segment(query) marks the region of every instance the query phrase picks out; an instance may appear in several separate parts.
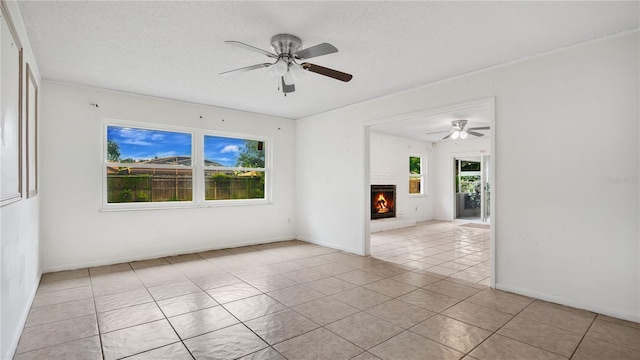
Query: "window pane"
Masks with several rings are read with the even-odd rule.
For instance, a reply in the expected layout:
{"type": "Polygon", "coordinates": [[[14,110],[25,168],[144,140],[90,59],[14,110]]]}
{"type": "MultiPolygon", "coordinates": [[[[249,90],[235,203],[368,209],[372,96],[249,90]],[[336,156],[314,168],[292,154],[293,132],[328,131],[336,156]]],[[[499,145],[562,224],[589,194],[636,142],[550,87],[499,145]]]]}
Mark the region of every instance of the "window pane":
{"type": "Polygon", "coordinates": [[[107,162],[134,163],[141,163],[191,166],[192,139],[191,134],[187,133],[174,132],[117,126],[107,126],[107,162]]]}
{"type": "Polygon", "coordinates": [[[192,169],[160,169],[148,168],[107,166],[107,191],[108,203],[153,202],[182,201],[191,201],[193,196],[192,169]]]}
{"type": "Polygon", "coordinates": [[[421,174],[421,158],[419,157],[410,157],[410,174],[417,174],[417,175],[421,174]]]}
{"type": "Polygon", "coordinates": [[[475,192],[477,187],[479,189],[480,184],[480,180],[481,180],[479,175],[475,175],[473,176],[459,176],[459,180],[460,192],[467,193],[471,193],[475,192]]]}
{"type": "Polygon", "coordinates": [[[242,199],[263,199],[265,196],[265,173],[262,171],[234,171],[212,170],[205,170],[205,200],[219,200],[242,199]]]}
{"type": "Polygon", "coordinates": [[[421,194],[421,178],[419,177],[410,177],[409,182],[409,194],[421,194]]]}
{"type": "Polygon", "coordinates": [[[205,166],[243,167],[250,168],[265,168],[265,142],[262,141],[204,135],[204,156],[205,166]]]}
{"type": "Polygon", "coordinates": [[[480,171],[480,162],[466,161],[461,161],[461,171],[480,171]]]}

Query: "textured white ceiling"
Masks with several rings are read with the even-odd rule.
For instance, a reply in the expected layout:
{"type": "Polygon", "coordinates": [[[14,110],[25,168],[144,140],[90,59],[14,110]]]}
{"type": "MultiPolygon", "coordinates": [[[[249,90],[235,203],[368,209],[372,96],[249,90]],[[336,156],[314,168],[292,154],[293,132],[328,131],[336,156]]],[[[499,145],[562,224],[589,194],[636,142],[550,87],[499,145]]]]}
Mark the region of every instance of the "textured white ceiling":
{"type": "MultiPolygon", "coordinates": [[[[468,122],[466,128],[481,127],[490,126],[492,110],[489,105],[484,105],[467,108],[462,108],[454,111],[427,116],[410,118],[403,120],[370,126],[370,131],[428,142],[455,141],[451,138],[444,140],[441,138],[445,137],[452,128],[452,120],[466,119],[468,122]]],[[[484,138],[490,138],[490,130],[480,130],[475,132],[482,133],[484,138]]],[[[477,137],[469,135],[468,139],[473,139],[477,137]]]]}
{"type": "Polygon", "coordinates": [[[19,4],[41,74],[46,79],[162,97],[296,119],[494,65],[522,58],[638,27],[639,2],[399,2],[295,2],[95,1],[24,1],[19,4]],[[339,49],[338,53],[316,58],[310,62],[354,74],[351,83],[344,83],[312,73],[296,83],[296,91],[285,98],[277,89],[276,82],[266,78],[266,68],[223,78],[217,74],[224,71],[264,62],[269,58],[224,44],[224,40],[237,40],[268,50],[270,37],[279,33],[290,33],[300,37],[304,48],[327,41],[339,49]]]}

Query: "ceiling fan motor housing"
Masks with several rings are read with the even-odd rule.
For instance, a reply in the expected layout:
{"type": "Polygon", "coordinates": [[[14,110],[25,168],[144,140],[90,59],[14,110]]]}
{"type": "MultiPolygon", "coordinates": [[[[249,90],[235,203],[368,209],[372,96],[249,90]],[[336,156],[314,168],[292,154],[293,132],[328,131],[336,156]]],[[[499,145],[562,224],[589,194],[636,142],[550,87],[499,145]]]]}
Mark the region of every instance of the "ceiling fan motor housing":
{"type": "Polygon", "coordinates": [[[453,127],[458,128],[456,129],[462,130],[467,124],[468,120],[453,120],[452,123],[453,127]]]}
{"type": "Polygon", "coordinates": [[[280,57],[284,55],[289,57],[300,49],[302,45],[301,39],[293,35],[285,34],[279,34],[271,37],[271,43],[273,51],[280,57]]]}

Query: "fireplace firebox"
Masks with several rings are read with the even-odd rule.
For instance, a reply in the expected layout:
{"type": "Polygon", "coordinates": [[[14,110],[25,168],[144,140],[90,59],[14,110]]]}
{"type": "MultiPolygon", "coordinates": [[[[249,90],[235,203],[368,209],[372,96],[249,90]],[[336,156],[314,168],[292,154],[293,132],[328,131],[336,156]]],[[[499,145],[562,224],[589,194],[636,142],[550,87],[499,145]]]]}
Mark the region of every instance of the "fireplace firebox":
{"type": "Polygon", "coordinates": [[[396,208],[395,201],[396,185],[371,185],[371,218],[372,220],[384,218],[396,217],[396,208]]]}

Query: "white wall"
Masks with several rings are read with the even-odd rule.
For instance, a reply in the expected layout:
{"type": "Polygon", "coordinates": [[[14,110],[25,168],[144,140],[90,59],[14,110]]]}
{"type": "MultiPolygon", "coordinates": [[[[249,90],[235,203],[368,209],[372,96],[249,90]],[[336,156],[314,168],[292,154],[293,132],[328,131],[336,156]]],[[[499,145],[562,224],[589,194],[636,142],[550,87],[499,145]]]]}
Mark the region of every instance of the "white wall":
{"type": "Polygon", "coordinates": [[[44,271],[67,269],[211,249],[290,239],[295,237],[294,199],[295,177],[295,123],[290,120],[230,110],[164,100],[108,91],[43,82],[42,110],[42,258],[44,271]],[[102,119],[113,119],[155,124],[197,128],[268,137],[272,139],[273,161],[273,205],[228,206],[203,208],[100,212],[102,197],[102,119]],[[96,102],[100,107],[89,106],[96,102]]]}
{"type": "Polygon", "coordinates": [[[435,168],[434,172],[435,176],[433,183],[434,207],[434,220],[450,221],[454,220],[453,216],[454,168],[453,160],[455,156],[463,156],[472,154],[477,155],[490,155],[491,139],[487,138],[474,138],[470,138],[463,140],[438,142],[434,148],[435,168]]]}
{"type": "Polygon", "coordinates": [[[416,222],[429,220],[433,219],[433,192],[437,191],[431,186],[431,176],[434,168],[431,143],[378,133],[370,132],[370,184],[375,185],[382,185],[391,184],[396,185],[396,217],[411,218],[416,222]],[[428,177],[425,185],[426,195],[409,195],[409,156],[421,156],[423,160],[423,171],[428,177]]]}
{"type": "Polygon", "coordinates": [[[364,222],[368,208],[365,191],[368,151],[364,128],[365,122],[462,102],[496,96],[495,148],[496,172],[494,197],[496,204],[493,220],[496,237],[496,275],[497,287],[633,320],[640,321],[639,216],[639,88],[639,40],[637,32],[590,43],[366,102],[299,120],[297,127],[297,233],[307,240],[362,253],[367,227],[364,222]],[[320,200],[328,193],[344,200],[344,205],[337,207],[320,200]]]}
{"type": "MultiPolygon", "coordinates": [[[[41,195],[26,199],[26,169],[23,165],[23,199],[0,208],[0,228],[1,248],[0,271],[1,284],[0,291],[0,359],[11,359],[15,350],[41,275],[39,256],[39,215],[41,195]]],[[[37,82],[40,83],[40,77],[16,2],[8,1],[7,5],[24,50],[24,62],[29,63],[37,82]]],[[[23,142],[23,156],[27,146],[23,142]]],[[[25,130],[23,119],[23,135],[25,130]]]]}
{"type": "Polygon", "coordinates": [[[370,216],[365,190],[370,182],[364,176],[365,172],[364,149],[365,137],[362,125],[359,121],[350,120],[348,114],[340,116],[322,116],[317,119],[326,119],[328,123],[308,119],[298,120],[296,125],[296,232],[298,239],[364,255],[365,249],[362,239],[368,228],[370,216]],[[341,199],[339,204],[326,201],[327,196],[341,199]]]}

